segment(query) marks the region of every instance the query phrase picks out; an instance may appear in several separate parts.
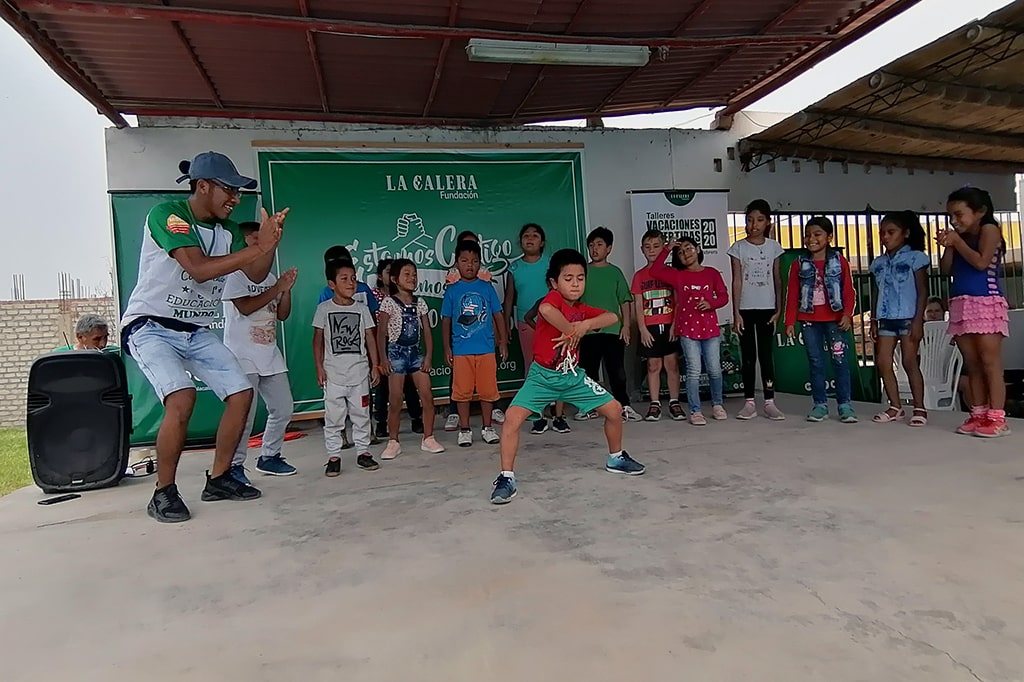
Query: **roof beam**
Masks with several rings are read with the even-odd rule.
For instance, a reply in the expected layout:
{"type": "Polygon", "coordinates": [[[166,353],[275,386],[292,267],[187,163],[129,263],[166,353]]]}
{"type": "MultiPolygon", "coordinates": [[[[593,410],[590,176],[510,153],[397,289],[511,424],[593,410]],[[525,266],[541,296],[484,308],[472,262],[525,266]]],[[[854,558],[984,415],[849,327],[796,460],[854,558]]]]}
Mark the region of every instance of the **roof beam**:
{"type": "Polygon", "coordinates": [[[70,0],[23,0],[20,4],[24,11],[41,14],[97,17],[108,19],[178,21],[305,31],[372,37],[455,39],[484,38],[507,40],[522,40],[551,43],[610,45],[641,45],[682,49],[752,45],[801,45],[830,43],[836,37],[821,33],[799,34],[780,34],[771,36],[730,35],[711,37],[682,38],[669,36],[655,37],[623,37],[603,35],[569,35],[558,33],[514,31],[447,26],[395,24],[349,20],[334,20],[197,7],[123,4],[101,0],[86,2],[70,0]]]}
{"type": "Polygon", "coordinates": [[[879,70],[868,78],[868,86],[874,90],[886,88],[901,88],[906,87],[912,89],[917,95],[931,100],[1009,108],[1024,109],[1024,93],[999,91],[982,87],[961,85],[947,82],[924,79],[908,78],[879,70]]]}
{"type": "MultiPolygon", "coordinates": [[[[427,117],[433,104],[441,79],[444,65],[451,43],[451,38],[446,38],[442,43],[436,63],[431,87],[422,112],[423,117],[427,117]]],[[[454,27],[459,7],[459,0],[450,0],[448,22],[449,27],[454,27]]]]}
{"type": "Polygon", "coordinates": [[[815,64],[838,51],[919,2],[921,0],[874,0],[863,4],[861,11],[852,13],[852,19],[837,29],[831,42],[814,45],[780,65],[764,77],[756,80],[753,84],[733,94],[722,113],[726,115],[736,113],[792,80],[815,64]]]}
{"type": "Polygon", "coordinates": [[[823,111],[810,109],[807,113],[809,117],[813,116],[832,118],[841,118],[848,122],[848,127],[867,133],[912,140],[932,141],[952,144],[1004,148],[1024,149],[1024,135],[1017,134],[995,133],[973,130],[960,130],[953,128],[926,126],[885,119],[864,116],[854,111],[823,111]]]}
{"type": "Polygon", "coordinates": [[[53,70],[58,75],[96,108],[98,112],[104,115],[118,128],[128,127],[128,123],[118,111],[113,107],[99,88],[33,23],[23,11],[18,11],[15,7],[4,0],[0,0],[0,17],[6,20],[53,70]]]}
{"type": "MultiPolygon", "coordinates": [[[[330,109],[326,91],[326,86],[323,76],[322,67],[317,48],[313,31],[306,31],[306,41],[317,86],[322,109],[325,113],[329,113],[330,109]]],[[[303,17],[308,17],[308,5],[307,0],[298,0],[299,11],[303,17]]]]}
{"type": "MultiPolygon", "coordinates": [[[[188,39],[178,21],[172,21],[171,24],[173,30],[180,43],[184,48],[191,62],[210,93],[211,98],[217,107],[222,108],[223,104],[221,97],[204,66],[199,59],[195,51],[194,47],[188,39]]],[[[161,0],[166,6],[167,0],[161,0]]]]}
{"type": "MultiPolygon", "coordinates": [[[[609,104],[646,68],[644,67],[637,67],[632,70],[602,101],[595,110],[595,114],[600,115],[609,104]]],[[[691,21],[698,17],[710,8],[711,4],[716,0],[702,0],[679,21],[672,32],[671,36],[678,36],[687,28],[691,21]]],[[[680,92],[678,91],[672,96],[672,100],[679,96],[680,92]]],[[[668,105],[663,103],[663,107],[668,105]]]]}
{"type": "MultiPolygon", "coordinates": [[[[740,52],[743,47],[735,47],[706,69],[677,89],[669,98],[662,102],[662,106],[667,107],[674,101],[697,83],[702,81],[720,68],[740,52]]],[[[786,20],[810,0],[796,0],[789,7],[775,17],[758,31],[759,36],[768,33],[786,20]]]]}
{"type": "Polygon", "coordinates": [[[738,143],[738,150],[741,156],[757,154],[769,154],[778,157],[791,157],[828,162],[844,162],[893,167],[948,171],[1011,174],[1024,170],[1024,161],[1014,162],[978,159],[968,159],[922,156],[908,156],[859,150],[837,149],[812,145],[805,145],[757,141],[746,137],[738,143]]]}

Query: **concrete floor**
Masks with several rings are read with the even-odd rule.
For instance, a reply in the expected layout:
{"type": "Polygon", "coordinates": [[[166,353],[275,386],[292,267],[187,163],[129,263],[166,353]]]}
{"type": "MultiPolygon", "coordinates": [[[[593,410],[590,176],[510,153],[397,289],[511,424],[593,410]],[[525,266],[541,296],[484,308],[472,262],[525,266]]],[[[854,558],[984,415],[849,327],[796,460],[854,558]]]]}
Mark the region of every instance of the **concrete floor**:
{"type": "MultiPolygon", "coordinates": [[[[598,424],[575,424],[572,435],[523,436],[518,499],[502,509],[487,502],[497,467],[496,447],[452,448],[441,456],[410,452],[374,473],[356,470],[351,456],[340,479],[325,479],[320,432],[289,445],[286,454],[301,472],[292,478],[257,478],[265,494],[259,502],[206,504],[198,500],[208,454],[186,455],[179,482],[195,516],[189,524],[159,526],[144,513],[153,479],[142,479],[51,507],[36,506],[40,491],[30,487],[0,499],[0,637],[2,682],[53,679],[118,681],[187,680],[437,680],[845,680],[1024,681],[1024,462],[1021,457],[1024,424],[1015,424],[1019,435],[991,442],[952,435],[958,415],[934,413],[931,426],[808,424],[800,420],[713,423],[702,429],[668,421],[627,425],[627,448],[650,468],[642,478],[616,476],[603,472],[604,437],[598,424]]],[[[806,409],[805,400],[791,397],[780,402],[794,416],[806,409]]]]}

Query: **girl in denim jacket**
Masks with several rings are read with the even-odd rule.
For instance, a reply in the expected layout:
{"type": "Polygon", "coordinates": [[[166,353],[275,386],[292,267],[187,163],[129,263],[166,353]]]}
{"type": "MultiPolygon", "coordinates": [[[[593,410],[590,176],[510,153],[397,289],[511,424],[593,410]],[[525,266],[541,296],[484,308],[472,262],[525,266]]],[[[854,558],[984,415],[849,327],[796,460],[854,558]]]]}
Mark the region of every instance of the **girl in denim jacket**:
{"type": "Polygon", "coordinates": [[[806,420],[819,423],[828,417],[825,369],[825,356],[827,351],[833,367],[839,420],[844,423],[856,423],[858,419],[851,405],[851,376],[846,359],[847,333],[851,328],[855,297],[849,263],[832,244],[834,229],[832,222],[824,217],[815,217],[807,222],[804,229],[804,253],[793,264],[789,272],[785,321],[787,337],[795,337],[795,322],[801,322],[805,349],[808,356],[811,391],[814,404],[806,420]]]}
{"type": "Polygon", "coordinates": [[[899,389],[894,367],[895,346],[900,345],[903,365],[909,380],[913,401],[913,414],[908,424],[918,427],[927,425],[927,412],[923,403],[924,381],[919,364],[918,347],[923,336],[925,308],[928,300],[927,271],[931,260],[925,252],[925,233],[916,214],[912,211],[901,211],[884,216],[879,228],[879,239],[886,252],[871,261],[870,271],[874,278],[878,293],[874,314],[871,321],[871,336],[875,344],[876,362],[889,403],[888,409],[873,416],[873,422],[882,423],[901,421],[907,417],[899,399],[899,389]]]}

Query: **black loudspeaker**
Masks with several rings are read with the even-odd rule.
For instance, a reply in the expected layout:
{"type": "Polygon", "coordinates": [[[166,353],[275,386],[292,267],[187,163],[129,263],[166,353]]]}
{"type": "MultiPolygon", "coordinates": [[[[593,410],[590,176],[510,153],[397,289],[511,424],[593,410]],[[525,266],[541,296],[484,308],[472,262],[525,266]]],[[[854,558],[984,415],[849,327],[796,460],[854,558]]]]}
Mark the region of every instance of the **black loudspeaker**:
{"type": "Polygon", "coordinates": [[[46,493],[93,489],[117,485],[123,476],[127,466],[131,425],[130,396],[123,362],[117,354],[92,351],[73,351],[42,356],[33,363],[29,376],[27,406],[27,435],[30,464],[35,483],[46,493]]]}

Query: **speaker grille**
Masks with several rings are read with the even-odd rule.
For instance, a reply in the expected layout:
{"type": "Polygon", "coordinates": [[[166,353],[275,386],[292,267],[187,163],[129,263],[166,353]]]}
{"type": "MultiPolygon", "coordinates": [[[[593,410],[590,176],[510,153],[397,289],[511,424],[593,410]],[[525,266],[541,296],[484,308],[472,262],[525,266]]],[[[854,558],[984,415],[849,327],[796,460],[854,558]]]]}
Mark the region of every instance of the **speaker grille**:
{"type": "Polygon", "coordinates": [[[51,402],[49,396],[41,393],[33,392],[29,392],[27,400],[27,409],[30,414],[43,410],[50,406],[51,402]]]}

